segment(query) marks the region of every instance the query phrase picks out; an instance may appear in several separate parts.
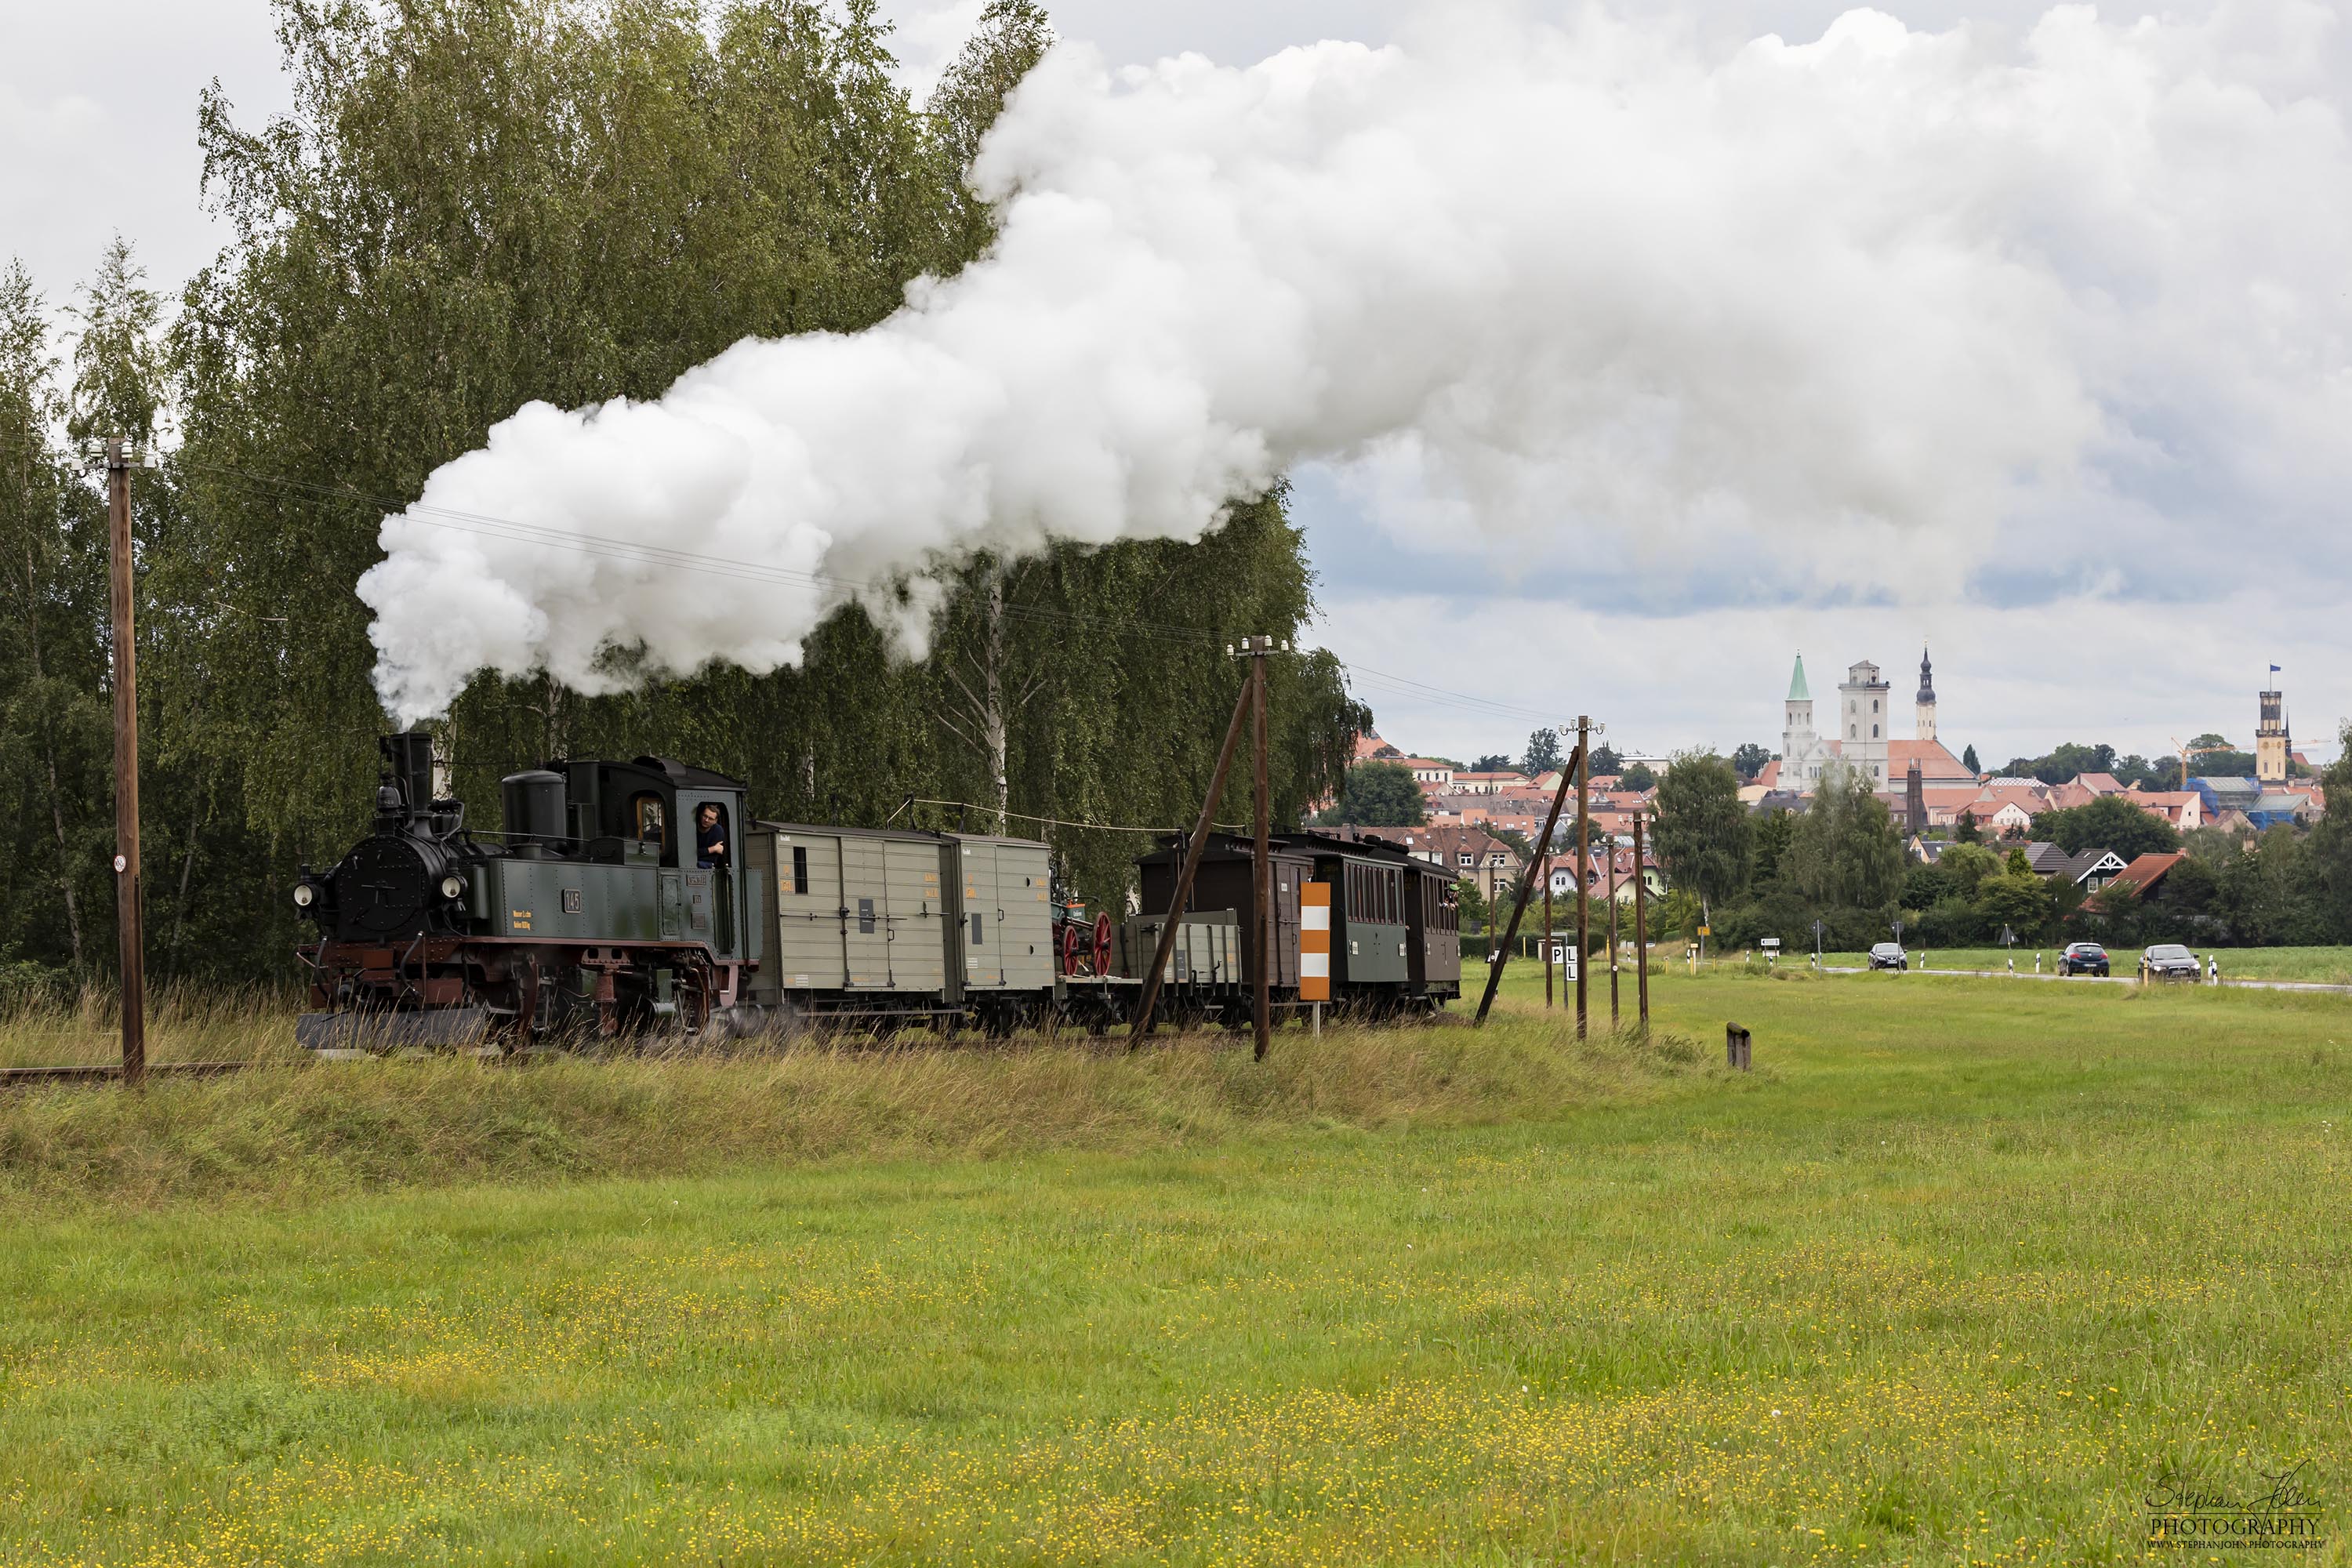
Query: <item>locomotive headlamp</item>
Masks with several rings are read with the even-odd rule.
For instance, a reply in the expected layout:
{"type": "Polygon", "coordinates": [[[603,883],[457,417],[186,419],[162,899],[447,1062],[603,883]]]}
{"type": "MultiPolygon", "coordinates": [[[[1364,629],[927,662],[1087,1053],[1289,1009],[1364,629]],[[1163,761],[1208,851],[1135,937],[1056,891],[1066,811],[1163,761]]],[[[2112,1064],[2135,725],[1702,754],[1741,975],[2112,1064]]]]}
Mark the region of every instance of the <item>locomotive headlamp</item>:
{"type": "Polygon", "coordinates": [[[455,900],[463,897],[467,889],[466,880],[458,875],[451,874],[444,878],[440,884],[441,894],[446,900],[455,900]]]}
{"type": "Polygon", "coordinates": [[[306,881],[298,884],[293,892],[293,900],[297,908],[307,910],[314,904],[317,895],[317,889],[310,883],[306,881]]]}

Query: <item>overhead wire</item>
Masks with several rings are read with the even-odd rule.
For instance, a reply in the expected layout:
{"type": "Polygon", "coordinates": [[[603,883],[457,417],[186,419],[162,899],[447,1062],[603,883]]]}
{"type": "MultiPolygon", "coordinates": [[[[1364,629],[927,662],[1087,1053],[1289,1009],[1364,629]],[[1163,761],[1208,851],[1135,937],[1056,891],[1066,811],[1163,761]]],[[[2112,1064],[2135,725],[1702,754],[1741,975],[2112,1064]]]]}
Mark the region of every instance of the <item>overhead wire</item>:
{"type": "MultiPolygon", "coordinates": [[[[328,484],[183,458],[184,467],[294,491],[362,503],[432,526],[526,543],[565,549],[600,558],[799,587],[832,588],[853,594],[887,594],[895,584],[699,552],[377,495],[354,486],[328,484]]],[[[1006,605],[1005,616],[1036,625],[1111,633],[1173,645],[1224,647],[1234,639],[1202,627],[1033,605],[1006,605]]],[[[1397,697],[1421,701],[1444,701],[1500,717],[1556,723],[1558,715],[1378,670],[1332,655],[1333,660],[1350,674],[1397,697]]]]}

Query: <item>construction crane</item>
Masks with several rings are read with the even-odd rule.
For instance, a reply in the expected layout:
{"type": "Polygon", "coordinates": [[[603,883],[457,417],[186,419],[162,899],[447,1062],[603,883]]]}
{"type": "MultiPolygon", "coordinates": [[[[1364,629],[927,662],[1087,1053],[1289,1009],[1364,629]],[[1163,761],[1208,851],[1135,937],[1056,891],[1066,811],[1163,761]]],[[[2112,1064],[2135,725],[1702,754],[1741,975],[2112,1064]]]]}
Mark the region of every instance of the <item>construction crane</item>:
{"type": "Polygon", "coordinates": [[[2171,740],[2179,757],[2179,770],[2177,787],[2182,790],[2189,789],[2189,757],[2192,754],[2226,753],[2235,749],[2225,744],[2219,745],[2193,746],[2183,743],[2175,736],[2171,740]]]}

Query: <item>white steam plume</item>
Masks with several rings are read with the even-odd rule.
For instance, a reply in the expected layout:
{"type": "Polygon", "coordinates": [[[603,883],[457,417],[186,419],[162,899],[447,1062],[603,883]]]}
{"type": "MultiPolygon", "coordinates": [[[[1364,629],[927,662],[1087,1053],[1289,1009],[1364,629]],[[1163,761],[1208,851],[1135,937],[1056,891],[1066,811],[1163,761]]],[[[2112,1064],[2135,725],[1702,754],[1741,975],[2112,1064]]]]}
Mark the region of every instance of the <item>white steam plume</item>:
{"type": "MultiPolygon", "coordinates": [[[[955,279],[918,282],[901,310],[866,332],[745,342],[682,377],[660,401],[570,412],[532,404],[431,477],[417,507],[384,522],[385,560],[364,577],[383,700],[405,721],[443,711],[475,670],[547,671],[583,691],[725,659],[759,672],[796,660],[803,637],[864,584],[919,574],[980,549],[1030,552],[1050,539],[1192,538],[1302,459],[1405,454],[1465,489],[1549,496],[1549,521],[1600,518],[1671,541],[1725,527],[1804,542],[1874,521],[1961,532],[2009,515],[2021,492],[2122,463],[2161,469],[2181,429],[2221,430],[2249,471],[2286,452],[2315,488],[2341,484],[2352,405],[2352,164],[2332,11],[2282,0],[2191,24],[2104,25],[2087,6],[2053,10],[2014,50],[1856,11],[1805,47],[1767,38],[1710,61],[1670,32],[1593,19],[1566,30],[1492,16],[1401,50],[1328,43],[1232,70],[1192,56],[1113,74],[1085,47],[1057,47],[1020,90],[986,145],[975,179],[1002,209],[997,248],[955,279]],[[685,569],[635,545],[747,564],[737,575],[685,569]]],[[[929,600],[886,613],[919,646],[929,600]]]]}

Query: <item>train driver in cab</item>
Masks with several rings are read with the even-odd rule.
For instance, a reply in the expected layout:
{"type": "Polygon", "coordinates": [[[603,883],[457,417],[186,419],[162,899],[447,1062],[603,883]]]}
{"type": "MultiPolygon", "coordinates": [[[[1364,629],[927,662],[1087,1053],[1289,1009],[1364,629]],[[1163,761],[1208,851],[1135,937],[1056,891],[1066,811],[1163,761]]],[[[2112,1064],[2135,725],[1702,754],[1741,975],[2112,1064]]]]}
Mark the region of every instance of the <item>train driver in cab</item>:
{"type": "Polygon", "coordinates": [[[697,837],[698,866],[701,868],[726,868],[730,862],[723,808],[716,803],[705,802],[697,811],[697,837]]]}

